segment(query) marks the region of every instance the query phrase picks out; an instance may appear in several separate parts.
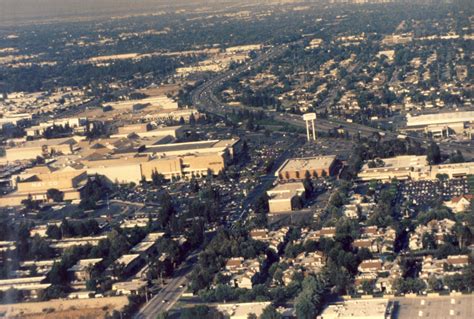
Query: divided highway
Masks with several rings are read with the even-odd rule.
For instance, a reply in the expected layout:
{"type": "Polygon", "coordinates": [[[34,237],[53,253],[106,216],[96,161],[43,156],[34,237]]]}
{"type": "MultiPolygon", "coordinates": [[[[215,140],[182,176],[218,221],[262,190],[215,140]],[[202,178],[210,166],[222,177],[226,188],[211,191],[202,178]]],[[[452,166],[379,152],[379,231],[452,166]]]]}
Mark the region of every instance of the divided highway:
{"type": "MultiPolygon", "coordinates": [[[[305,124],[301,116],[293,114],[283,113],[280,114],[272,110],[266,110],[262,108],[258,108],[243,106],[228,106],[217,98],[215,92],[223,83],[242,74],[246,71],[259,66],[264,63],[278,56],[286,51],[289,45],[282,45],[271,48],[247,63],[242,65],[237,68],[226,72],[208,81],[194,91],[191,98],[193,105],[198,108],[220,116],[223,116],[236,110],[244,110],[263,111],[268,115],[279,121],[292,124],[304,128],[305,124]]],[[[363,136],[370,136],[376,133],[392,138],[396,138],[399,134],[396,132],[379,129],[356,123],[351,123],[336,119],[324,119],[318,118],[316,124],[318,131],[325,131],[341,127],[353,135],[359,133],[363,136]]],[[[458,150],[462,152],[466,158],[474,159],[474,147],[455,142],[439,142],[438,144],[442,151],[449,153],[458,150]]],[[[423,137],[414,137],[410,136],[411,139],[423,143],[428,143],[432,141],[429,138],[423,137]]]]}

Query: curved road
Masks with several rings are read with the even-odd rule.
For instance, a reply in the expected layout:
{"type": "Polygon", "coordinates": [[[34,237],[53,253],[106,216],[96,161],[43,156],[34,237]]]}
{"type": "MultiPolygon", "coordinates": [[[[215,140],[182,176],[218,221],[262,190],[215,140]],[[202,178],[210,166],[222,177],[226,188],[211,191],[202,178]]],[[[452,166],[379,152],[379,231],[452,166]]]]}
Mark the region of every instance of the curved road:
{"type": "MultiPolygon", "coordinates": [[[[301,127],[305,128],[305,124],[300,115],[282,113],[278,113],[272,110],[243,106],[229,106],[219,100],[214,92],[225,82],[239,76],[246,71],[259,66],[268,61],[282,54],[288,49],[289,44],[273,47],[261,54],[256,58],[244,64],[233,70],[227,71],[206,82],[195,90],[191,97],[193,105],[200,109],[204,110],[217,115],[222,116],[235,110],[244,110],[263,111],[268,115],[279,121],[301,127]]],[[[336,128],[341,127],[353,135],[359,133],[363,136],[370,136],[376,133],[392,138],[397,138],[398,133],[375,128],[356,123],[351,123],[336,119],[323,119],[317,118],[317,130],[325,131],[336,128]]],[[[474,158],[474,147],[454,142],[437,142],[442,151],[449,153],[458,150],[462,152],[466,157],[474,158]]],[[[410,136],[410,139],[423,143],[428,143],[432,141],[428,138],[410,136]]]]}

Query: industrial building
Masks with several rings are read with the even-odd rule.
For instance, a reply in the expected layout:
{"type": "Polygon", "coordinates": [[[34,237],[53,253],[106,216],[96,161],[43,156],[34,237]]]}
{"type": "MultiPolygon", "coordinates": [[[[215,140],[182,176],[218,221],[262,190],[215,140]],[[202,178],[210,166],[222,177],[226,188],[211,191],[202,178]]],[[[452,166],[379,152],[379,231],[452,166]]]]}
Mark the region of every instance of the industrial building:
{"type": "Polygon", "coordinates": [[[331,176],[335,174],[336,168],[336,156],[330,155],[332,156],[305,157],[307,158],[295,158],[286,160],[276,172],[275,174],[279,179],[283,181],[290,180],[303,180],[309,174],[310,178],[311,177],[331,176]]]}
{"type": "Polygon", "coordinates": [[[465,111],[463,112],[452,112],[411,116],[409,113],[406,118],[407,119],[406,130],[409,131],[423,131],[431,134],[435,137],[448,137],[453,134],[458,135],[465,135],[472,139],[471,130],[474,124],[474,111],[465,111]]]}

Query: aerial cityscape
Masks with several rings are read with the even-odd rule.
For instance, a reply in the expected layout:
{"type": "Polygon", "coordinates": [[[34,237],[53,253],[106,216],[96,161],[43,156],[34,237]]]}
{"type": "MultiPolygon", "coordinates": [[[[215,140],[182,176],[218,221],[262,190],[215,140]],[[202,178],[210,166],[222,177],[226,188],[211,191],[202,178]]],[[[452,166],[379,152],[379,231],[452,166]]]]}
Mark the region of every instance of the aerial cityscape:
{"type": "Polygon", "coordinates": [[[474,4],[469,0],[99,0],[1,0],[0,9],[0,318],[57,319],[323,319],[352,318],[357,319],[474,318],[474,102],[473,78],[474,4]]]}

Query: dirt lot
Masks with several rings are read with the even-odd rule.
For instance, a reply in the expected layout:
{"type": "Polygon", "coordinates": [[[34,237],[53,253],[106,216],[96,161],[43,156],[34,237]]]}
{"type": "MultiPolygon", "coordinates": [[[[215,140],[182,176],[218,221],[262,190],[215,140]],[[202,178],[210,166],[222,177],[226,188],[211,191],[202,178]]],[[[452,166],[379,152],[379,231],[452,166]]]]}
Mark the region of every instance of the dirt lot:
{"type": "Polygon", "coordinates": [[[91,299],[57,300],[53,300],[46,302],[27,303],[4,305],[0,305],[0,317],[11,318],[46,319],[76,319],[103,318],[107,312],[110,313],[114,310],[121,310],[128,302],[127,297],[123,296],[114,297],[91,299]]]}

